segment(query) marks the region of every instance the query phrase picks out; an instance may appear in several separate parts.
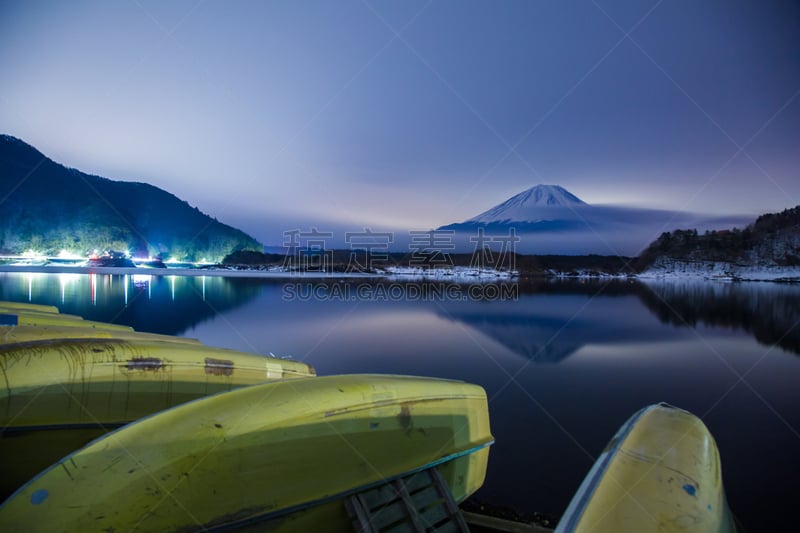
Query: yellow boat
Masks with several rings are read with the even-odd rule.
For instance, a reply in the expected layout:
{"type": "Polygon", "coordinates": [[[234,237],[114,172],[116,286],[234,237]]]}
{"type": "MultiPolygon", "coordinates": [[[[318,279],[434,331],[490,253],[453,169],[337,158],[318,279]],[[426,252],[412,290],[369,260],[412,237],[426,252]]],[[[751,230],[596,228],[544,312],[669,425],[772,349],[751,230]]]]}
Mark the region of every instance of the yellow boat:
{"type": "Polygon", "coordinates": [[[556,529],[556,533],[680,532],[685,533],[721,533],[736,531],[727,505],[722,483],[719,453],[714,439],[701,420],[690,413],[664,404],[648,406],[633,415],[620,429],[598,459],[573,498],[556,529]]]}
{"type": "MultiPolygon", "coordinates": [[[[304,363],[210,347],[176,338],[165,341],[159,337],[120,331],[130,339],[60,339],[0,345],[0,369],[5,386],[0,391],[0,434],[0,499],[7,496],[31,477],[57,460],[111,430],[148,415],[197,398],[267,381],[314,376],[314,369],[304,363]]],[[[53,332],[63,334],[62,328],[53,332]]]]}
{"type": "Polygon", "coordinates": [[[113,338],[131,340],[156,340],[200,345],[199,340],[188,338],[140,332],[136,332],[129,326],[84,320],[81,316],[60,313],[58,309],[53,306],[16,302],[0,301],[0,345],[43,340],[77,338],[94,339],[101,338],[108,339],[113,338]]]}
{"type": "Polygon", "coordinates": [[[23,314],[50,317],[55,325],[17,326],[0,326],[0,369],[6,387],[0,393],[0,427],[11,428],[66,426],[81,424],[105,425],[126,422],[190,399],[264,381],[316,375],[310,364],[205,346],[195,339],[136,332],[131,327],[85,321],[78,317],[60,314],[56,308],[23,303],[0,302],[0,307],[16,308],[23,314]],[[67,325],[57,321],[65,316],[67,325]]]}
{"type": "Polygon", "coordinates": [[[59,313],[59,309],[54,306],[37,304],[22,302],[0,301],[0,308],[3,308],[11,310],[24,311],[33,311],[53,313],[59,313]]]}
{"type": "Polygon", "coordinates": [[[350,495],[426,469],[437,468],[458,503],[480,487],[484,479],[491,437],[485,391],[480,387],[454,381],[396,376],[346,375],[276,382],[239,389],[185,404],[125,426],[59,461],[19,490],[0,507],[0,530],[53,531],[187,531],[253,527],[261,531],[353,531],[343,500],[350,495]]]}
{"type": "Polygon", "coordinates": [[[67,326],[119,331],[133,331],[133,328],[123,325],[85,320],[80,316],[32,310],[10,309],[3,309],[0,305],[0,326],[67,326]]]}
{"type": "Polygon", "coordinates": [[[148,341],[163,341],[197,345],[201,344],[199,340],[191,338],[149,333],[123,329],[116,330],[110,329],[100,329],[91,327],[69,326],[50,326],[38,325],[36,326],[0,326],[0,345],[24,343],[36,341],[62,339],[114,339],[148,341]]]}

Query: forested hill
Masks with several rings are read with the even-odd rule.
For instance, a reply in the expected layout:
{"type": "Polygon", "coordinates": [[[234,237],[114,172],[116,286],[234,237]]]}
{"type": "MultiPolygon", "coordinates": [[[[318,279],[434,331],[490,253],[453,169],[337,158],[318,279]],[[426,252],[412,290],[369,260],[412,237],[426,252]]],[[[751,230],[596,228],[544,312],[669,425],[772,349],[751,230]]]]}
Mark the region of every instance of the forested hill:
{"type": "Polygon", "coordinates": [[[800,266],[800,205],[779,213],[762,215],[752,224],[742,229],[707,232],[701,235],[695,230],[681,230],[664,233],[639,255],[638,266],[640,270],[646,269],[657,262],[666,260],[722,262],[747,266],[766,266],[795,267],[800,266]]]}
{"type": "Polygon", "coordinates": [[[63,249],[85,255],[94,250],[128,250],[138,255],[162,255],[165,259],[218,261],[235,250],[261,250],[262,246],[253,238],[237,229],[219,222],[166,191],[145,183],[115,181],[67,168],[47,158],[33,147],[14,137],[0,134],[0,252],[17,253],[32,249],[54,255],[63,249]]]}

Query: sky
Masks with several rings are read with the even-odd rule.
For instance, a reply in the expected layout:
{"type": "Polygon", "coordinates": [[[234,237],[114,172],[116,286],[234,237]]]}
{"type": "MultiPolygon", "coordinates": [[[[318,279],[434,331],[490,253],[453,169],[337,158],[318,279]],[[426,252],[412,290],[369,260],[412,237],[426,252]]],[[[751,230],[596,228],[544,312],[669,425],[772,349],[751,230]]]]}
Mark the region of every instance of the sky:
{"type": "Polygon", "coordinates": [[[241,228],[266,244],[280,244],[283,230],[316,226],[322,231],[429,229],[469,218],[540,182],[561,185],[586,202],[729,215],[770,213],[800,204],[800,2],[725,0],[336,1],[52,1],[0,0],[0,132],[21,138],[61,164],[114,179],[147,182],[167,190],[222,221],[241,228]]]}

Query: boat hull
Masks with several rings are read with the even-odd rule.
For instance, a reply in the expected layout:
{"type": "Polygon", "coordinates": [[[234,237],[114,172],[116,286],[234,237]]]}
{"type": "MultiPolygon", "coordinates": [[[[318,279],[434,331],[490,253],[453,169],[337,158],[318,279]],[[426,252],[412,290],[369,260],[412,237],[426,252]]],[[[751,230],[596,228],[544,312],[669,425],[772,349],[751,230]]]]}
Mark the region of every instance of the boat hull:
{"type": "Polygon", "coordinates": [[[465,498],[483,484],[491,438],[485,392],[478,386],[452,381],[394,376],[356,375],[285,381],[244,388],[182,405],[126,426],[68,456],[28,483],[0,507],[0,529],[67,530],[104,530],[185,531],[234,527],[294,531],[308,527],[333,531],[352,528],[344,512],[343,497],[426,468],[439,467],[457,502],[465,498]]]}
{"type": "Polygon", "coordinates": [[[0,325],[5,326],[64,326],[90,328],[101,330],[121,331],[132,332],[133,328],[123,325],[85,320],[79,316],[43,311],[20,309],[4,309],[0,305],[0,325]]]}
{"type": "Polygon", "coordinates": [[[209,347],[194,342],[131,339],[65,339],[0,345],[0,368],[4,386],[0,388],[0,487],[0,499],[4,499],[25,482],[57,460],[108,432],[140,418],[198,398],[268,381],[314,376],[313,368],[303,363],[209,347]]]}
{"type": "Polygon", "coordinates": [[[0,301],[0,308],[19,311],[32,311],[52,313],[59,313],[59,309],[55,306],[36,304],[24,302],[0,301]]]}
{"type": "Polygon", "coordinates": [[[89,326],[76,326],[44,325],[20,326],[0,326],[0,345],[5,345],[59,339],[122,339],[127,340],[172,342],[186,344],[201,345],[199,340],[191,338],[140,332],[122,329],[116,330],[100,329],[89,326]]]}
{"type": "Polygon", "coordinates": [[[700,419],[688,412],[663,404],[643,408],[623,425],[600,456],[575,495],[556,529],[557,533],[577,532],[616,533],[620,531],[722,533],[736,531],[726,502],[722,482],[719,453],[714,439],[700,419]]]}

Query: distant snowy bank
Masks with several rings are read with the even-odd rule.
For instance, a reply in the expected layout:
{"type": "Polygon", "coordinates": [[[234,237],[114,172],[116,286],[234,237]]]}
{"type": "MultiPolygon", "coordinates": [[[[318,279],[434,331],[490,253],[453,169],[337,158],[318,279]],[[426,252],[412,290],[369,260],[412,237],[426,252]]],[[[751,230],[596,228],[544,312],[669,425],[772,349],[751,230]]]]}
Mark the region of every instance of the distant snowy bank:
{"type": "Polygon", "coordinates": [[[591,270],[583,269],[568,271],[564,271],[549,269],[546,272],[547,277],[563,279],[626,279],[632,277],[632,274],[622,273],[612,273],[596,270],[591,270]]]}
{"type": "Polygon", "coordinates": [[[427,268],[417,267],[388,267],[384,269],[375,269],[370,272],[329,272],[299,271],[281,266],[219,266],[200,268],[153,268],[99,267],[52,265],[0,265],[0,272],[86,274],[144,275],[157,276],[216,276],[293,279],[297,278],[312,279],[364,278],[387,279],[398,281],[423,281],[432,280],[462,283],[485,283],[515,279],[519,276],[516,271],[499,270],[488,268],[466,267],[427,268]]]}
{"type": "Polygon", "coordinates": [[[750,265],[745,265],[719,261],[703,261],[681,260],[659,258],[650,268],[638,274],[637,278],[648,279],[700,279],[730,281],[765,281],[788,282],[800,282],[800,267],[779,266],[774,264],[750,265]]]}
{"type": "Polygon", "coordinates": [[[359,278],[386,279],[394,281],[447,281],[457,283],[486,283],[516,281],[522,276],[546,277],[556,279],[640,279],[644,281],[652,280],[731,281],[767,281],[800,283],[800,267],[789,267],[773,265],[752,266],[724,262],[659,259],[648,269],[636,275],[629,273],[611,273],[593,269],[579,269],[564,271],[551,269],[533,274],[524,272],[460,266],[442,268],[402,267],[388,267],[367,272],[300,272],[280,266],[220,266],[200,268],[138,268],[37,265],[13,266],[0,264],[0,272],[86,274],[145,275],[156,276],[214,276],[289,279],[334,279],[359,278]]]}
{"type": "Polygon", "coordinates": [[[458,266],[447,268],[434,268],[430,269],[418,267],[398,267],[387,267],[381,270],[377,273],[396,280],[402,279],[417,280],[450,280],[462,282],[477,281],[490,281],[509,280],[518,277],[517,271],[507,271],[488,268],[468,267],[462,267],[458,266]]]}

